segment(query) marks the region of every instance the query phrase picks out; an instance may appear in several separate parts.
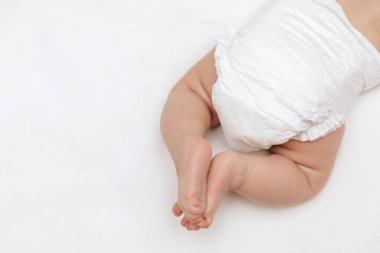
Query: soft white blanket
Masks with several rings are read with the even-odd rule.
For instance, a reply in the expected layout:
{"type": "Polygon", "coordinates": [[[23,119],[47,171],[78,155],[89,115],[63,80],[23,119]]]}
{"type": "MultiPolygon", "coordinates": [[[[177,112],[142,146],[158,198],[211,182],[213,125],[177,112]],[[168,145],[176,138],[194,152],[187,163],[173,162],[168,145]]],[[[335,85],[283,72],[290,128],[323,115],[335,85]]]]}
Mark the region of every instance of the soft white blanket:
{"type": "MultiPolygon", "coordinates": [[[[196,61],[215,45],[217,38],[226,32],[229,27],[236,27],[247,21],[266,1],[233,0],[195,0],[189,1],[157,0],[69,0],[65,1],[43,0],[0,0],[0,252],[7,253],[36,252],[41,253],[82,252],[248,252],[287,253],[354,252],[369,253],[380,252],[380,159],[378,145],[380,141],[380,88],[362,96],[348,118],[345,136],[332,176],[321,194],[306,204],[294,208],[272,209],[251,203],[233,194],[228,194],[220,207],[212,227],[208,230],[189,232],[179,225],[179,221],[169,211],[176,198],[177,183],[173,164],[159,134],[159,121],[161,110],[171,87],[196,61]]],[[[220,128],[211,132],[208,136],[216,153],[228,148],[220,128]]]]}

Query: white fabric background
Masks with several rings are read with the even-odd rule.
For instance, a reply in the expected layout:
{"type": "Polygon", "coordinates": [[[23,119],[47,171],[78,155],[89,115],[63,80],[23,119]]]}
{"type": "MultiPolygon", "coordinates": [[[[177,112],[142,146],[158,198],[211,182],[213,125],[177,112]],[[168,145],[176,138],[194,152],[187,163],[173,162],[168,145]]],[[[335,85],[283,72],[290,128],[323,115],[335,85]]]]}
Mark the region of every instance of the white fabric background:
{"type": "MultiPolygon", "coordinates": [[[[266,1],[233,0],[194,0],[190,1],[72,0],[63,1],[41,0],[0,0],[0,253],[23,252],[219,252],[345,252],[380,253],[380,159],[378,145],[380,141],[380,88],[363,95],[349,115],[345,135],[332,176],[321,194],[306,204],[294,208],[272,209],[251,203],[234,194],[228,194],[221,204],[213,225],[210,229],[191,233],[179,225],[179,221],[169,211],[176,198],[177,184],[174,167],[159,133],[159,121],[161,110],[171,87],[187,70],[215,44],[218,37],[230,27],[242,25],[266,1]]],[[[216,153],[227,148],[220,127],[207,135],[216,153]]]]}

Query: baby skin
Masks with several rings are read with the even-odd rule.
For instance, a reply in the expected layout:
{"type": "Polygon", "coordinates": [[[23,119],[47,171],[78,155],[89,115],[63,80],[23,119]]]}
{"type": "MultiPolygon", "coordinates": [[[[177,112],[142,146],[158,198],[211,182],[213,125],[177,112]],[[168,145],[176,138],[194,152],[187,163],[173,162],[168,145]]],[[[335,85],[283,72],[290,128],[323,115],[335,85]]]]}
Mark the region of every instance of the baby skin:
{"type": "MultiPolygon", "coordinates": [[[[307,201],[320,192],[328,179],[334,164],[344,132],[344,125],[328,135],[313,141],[302,142],[294,140],[290,140],[284,144],[272,146],[267,155],[260,155],[253,153],[243,153],[235,151],[224,151],[213,157],[211,147],[204,137],[208,130],[219,125],[218,115],[213,107],[211,96],[212,88],[217,79],[214,55],[215,47],[184,75],[171,90],[161,116],[161,133],[174,162],[178,179],[178,199],[172,208],[173,214],[178,217],[182,215],[181,225],[190,230],[197,230],[210,227],[221,199],[227,191],[233,191],[249,200],[272,206],[286,206],[298,204],[307,201]]],[[[379,24],[380,2],[376,0],[353,1],[341,0],[339,2],[353,25],[359,30],[380,50],[380,33],[379,24]]]]}

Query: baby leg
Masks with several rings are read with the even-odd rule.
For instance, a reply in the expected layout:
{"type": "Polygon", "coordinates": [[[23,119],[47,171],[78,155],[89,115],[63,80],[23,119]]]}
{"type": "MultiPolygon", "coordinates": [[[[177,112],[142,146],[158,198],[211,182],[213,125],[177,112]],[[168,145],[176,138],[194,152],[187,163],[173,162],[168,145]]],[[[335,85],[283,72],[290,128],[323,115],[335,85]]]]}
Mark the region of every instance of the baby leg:
{"type": "Polygon", "coordinates": [[[214,157],[208,176],[207,207],[205,214],[206,221],[203,226],[207,227],[210,226],[216,210],[223,195],[226,191],[231,190],[250,200],[263,203],[268,205],[279,206],[293,205],[307,201],[318,193],[324,186],[329,176],[334,164],[335,160],[344,132],[344,124],[342,127],[324,137],[314,141],[301,142],[295,140],[291,140],[284,144],[271,147],[269,155],[258,155],[254,154],[233,152],[231,151],[223,152],[214,157]]]}
{"type": "Polygon", "coordinates": [[[217,77],[215,68],[214,53],[214,48],[202,59],[189,70],[181,80],[174,86],[169,95],[161,116],[161,133],[171,155],[175,165],[178,179],[178,202],[173,205],[173,212],[177,217],[184,213],[184,217],[181,223],[189,229],[196,230],[200,228],[195,225],[203,220],[203,216],[206,206],[206,180],[211,161],[212,154],[210,144],[203,138],[209,128],[220,124],[217,115],[213,108],[211,100],[211,92],[212,84],[216,82],[217,77]]]}

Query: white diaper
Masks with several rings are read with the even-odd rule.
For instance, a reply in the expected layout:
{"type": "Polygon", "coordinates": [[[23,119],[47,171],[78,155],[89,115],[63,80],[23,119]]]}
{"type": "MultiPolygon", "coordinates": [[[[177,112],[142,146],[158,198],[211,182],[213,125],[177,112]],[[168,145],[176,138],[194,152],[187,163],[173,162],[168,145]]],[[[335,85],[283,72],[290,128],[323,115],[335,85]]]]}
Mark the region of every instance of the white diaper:
{"type": "Polygon", "coordinates": [[[339,4],[333,0],[284,0],[278,2],[258,18],[253,18],[244,26],[219,39],[215,53],[216,66],[218,79],[212,90],[212,100],[228,143],[234,149],[244,152],[248,152],[271,148],[270,146],[284,143],[291,139],[302,141],[314,140],[326,135],[344,124],[344,116],[359,94],[380,84],[380,54],[372,44],[350,23],[339,4]]]}

